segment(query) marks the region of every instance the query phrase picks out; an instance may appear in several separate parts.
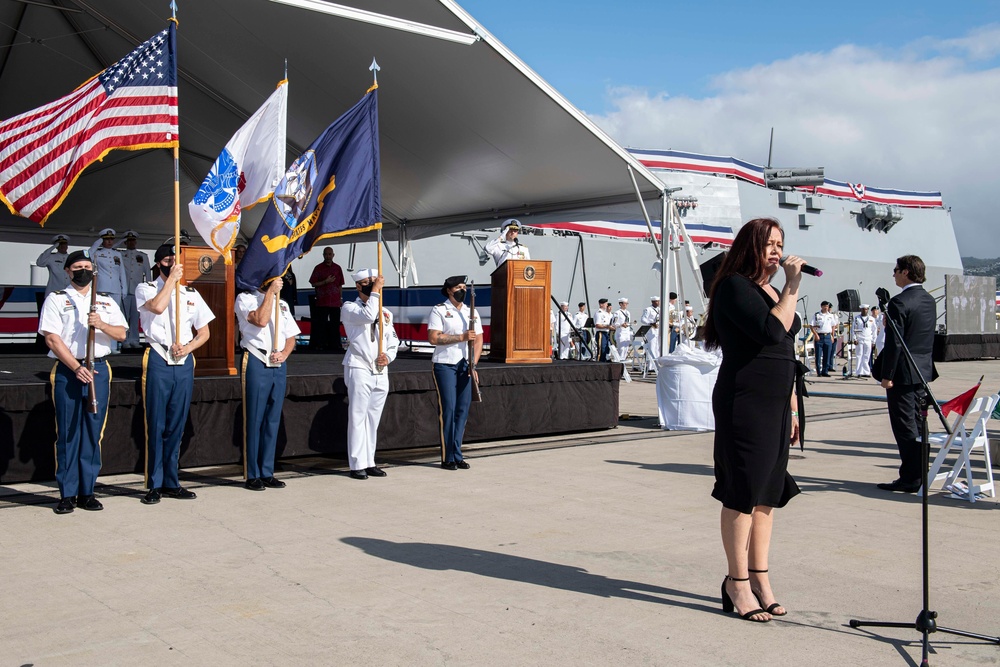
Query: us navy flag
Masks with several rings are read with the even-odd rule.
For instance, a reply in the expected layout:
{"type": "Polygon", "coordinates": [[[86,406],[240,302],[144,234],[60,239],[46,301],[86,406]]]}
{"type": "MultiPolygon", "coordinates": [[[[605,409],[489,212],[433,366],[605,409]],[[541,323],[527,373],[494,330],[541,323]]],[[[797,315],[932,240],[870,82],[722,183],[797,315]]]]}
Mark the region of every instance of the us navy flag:
{"type": "Polygon", "coordinates": [[[322,133],[299,158],[294,161],[279,184],[236,272],[236,286],[241,289],[254,289],[283,274],[294,259],[308,251],[321,239],[362,232],[380,228],[381,213],[377,91],[374,87],[356,104],[322,133]]]}

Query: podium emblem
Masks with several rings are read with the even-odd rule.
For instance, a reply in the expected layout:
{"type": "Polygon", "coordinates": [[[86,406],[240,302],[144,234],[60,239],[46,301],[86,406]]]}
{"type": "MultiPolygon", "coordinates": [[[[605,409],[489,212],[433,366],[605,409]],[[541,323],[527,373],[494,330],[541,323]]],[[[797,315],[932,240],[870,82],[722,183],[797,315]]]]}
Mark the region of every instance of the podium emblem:
{"type": "Polygon", "coordinates": [[[204,255],[199,258],[198,266],[199,270],[202,275],[206,275],[210,273],[214,266],[214,262],[211,256],[207,255],[204,255]]]}
{"type": "Polygon", "coordinates": [[[527,265],[523,271],[523,275],[525,280],[530,281],[535,278],[535,268],[531,265],[527,265]]]}

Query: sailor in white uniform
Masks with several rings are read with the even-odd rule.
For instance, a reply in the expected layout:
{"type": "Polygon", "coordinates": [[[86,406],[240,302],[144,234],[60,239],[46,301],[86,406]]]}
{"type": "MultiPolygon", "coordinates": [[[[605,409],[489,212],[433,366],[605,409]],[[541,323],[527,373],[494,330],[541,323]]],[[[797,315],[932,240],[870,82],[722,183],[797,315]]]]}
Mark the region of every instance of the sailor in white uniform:
{"type": "Polygon", "coordinates": [[[90,248],[90,252],[94,265],[96,275],[95,280],[99,292],[106,293],[118,303],[123,313],[127,311],[124,306],[124,298],[127,293],[127,282],[121,254],[114,248],[116,235],[115,229],[105,228],[99,232],[99,237],[90,248]]]}
{"type": "Polygon", "coordinates": [[[496,266],[500,266],[509,259],[530,259],[530,254],[527,247],[519,243],[518,238],[520,227],[519,221],[515,219],[508,219],[502,225],[499,236],[488,243],[485,248],[495,261],[496,266]]]}
{"type": "Polygon", "coordinates": [[[68,245],[70,238],[64,234],[57,234],[52,239],[52,245],[45,249],[37,259],[35,265],[48,270],[48,278],[44,294],[45,298],[54,291],[65,289],[70,282],[64,267],[68,254],[68,245]]]}
{"type": "Polygon", "coordinates": [[[556,321],[555,328],[558,351],[558,359],[569,359],[571,355],[571,351],[575,346],[572,337],[572,331],[571,322],[566,320],[569,315],[569,302],[563,301],[559,304],[560,308],[560,312],[556,313],[556,321]]]}
{"type": "Polygon", "coordinates": [[[877,335],[877,324],[874,317],[869,314],[869,305],[863,303],[860,307],[861,313],[853,318],[852,331],[855,342],[855,363],[854,374],[859,377],[871,377],[870,365],[872,348],[877,335]]]}
{"type": "Polygon", "coordinates": [[[651,299],[651,305],[644,309],[640,322],[643,325],[650,325],[645,337],[645,354],[647,371],[656,371],[655,361],[660,355],[659,329],[660,313],[660,296],[653,296],[651,299]]]}
{"type": "Polygon", "coordinates": [[[136,288],[139,284],[150,280],[150,270],[149,259],[146,253],[136,249],[139,236],[134,230],[128,230],[123,234],[123,239],[115,244],[116,247],[124,242],[125,249],[118,249],[121,256],[126,278],[126,292],[124,300],[124,312],[129,325],[128,335],[122,346],[123,349],[137,349],[141,347],[139,340],[139,319],[134,297],[136,288]]]}
{"type": "Polygon", "coordinates": [[[384,279],[375,269],[363,269],[351,274],[359,294],[355,301],[344,302],[340,312],[348,343],[343,362],[349,399],[348,412],[348,455],[351,478],[363,480],[371,476],[385,478],[386,472],[375,464],[374,458],[377,444],[377,429],[389,390],[388,365],[397,357],[398,341],[390,311],[382,307],[384,279]],[[382,353],[379,355],[379,316],[382,316],[382,353]]]}
{"type": "Polygon", "coordinates": [[[633,332],[631,328],[632,321],[630,313],[627,309],[629,300],[623,297],[618,300],[619,305],[619,309],[613,313],[612,324],[615,334],[615,343],[620,359],[625,360],[633,339],[633,332]]]}

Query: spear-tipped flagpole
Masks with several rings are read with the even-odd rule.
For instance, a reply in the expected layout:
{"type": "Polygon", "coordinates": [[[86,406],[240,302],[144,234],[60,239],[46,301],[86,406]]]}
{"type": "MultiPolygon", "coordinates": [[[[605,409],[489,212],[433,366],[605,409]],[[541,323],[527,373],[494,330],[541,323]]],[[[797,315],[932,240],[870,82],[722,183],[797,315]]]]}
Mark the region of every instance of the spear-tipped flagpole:
{"type": "MultiPolygon", "coordinates": [[[[179,170],[179,136],[173,147],[174,175],[174,262],[176,263],[181,260],[180,247],[180,193],[179,170]]],[[[174,343],[179,345],[181,322],[181,301],[180,282],[175,284],[175,292],[174,296],[175,306],[174,318],[175,322],[174,333],[174,343]]],[[[179,25],[176,16],[178,7],[175,0],[171,0],[170,7],[175,25],[179,25]]]]}
{"type": "MultiPolygon", "coordinates": [[[[379,307],[377,315],[378,319],[378,356],[384,355],[384,318],[382,312],[382,308],[384,304],[385,289],[383,285],[379,300],[379,307]]],[[[377,231],[377,273],[380,277],[383,275],[382,235],[381,224],[379,224],[377,231]]],[[[373,83],[368,92],[378,87],[377,78],[377,73],[381,69],[374,57],[369,69],[373,75],[373,83]]],[[[382,373],[382,368],[377,370],[382,373]]]]}

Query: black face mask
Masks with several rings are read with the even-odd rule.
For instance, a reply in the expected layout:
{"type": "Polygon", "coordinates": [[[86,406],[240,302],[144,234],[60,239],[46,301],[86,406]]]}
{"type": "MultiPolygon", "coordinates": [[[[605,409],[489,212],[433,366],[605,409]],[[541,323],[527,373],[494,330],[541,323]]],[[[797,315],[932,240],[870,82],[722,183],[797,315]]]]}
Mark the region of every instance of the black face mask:
{"type": "Polygon", "coordinates": [[[368,285],[362,285],[359,289],[360,293],[365,295],[370,296],[373,290],[374,284],[370,282],[368,285]]]}
{"type": "Polygon", "coordinates": [[[466,289],[460,289],[453,292],[452,296],[456,301],[460,303],[464,302],[466,295],[466,289]]]}
{"type": "Polygon", "coordinates": [[[94,273],[92,270],[84,269],[77,269],[72,272],[72,282],[79,287],[85,287],[92,282],[94,273]]]}

